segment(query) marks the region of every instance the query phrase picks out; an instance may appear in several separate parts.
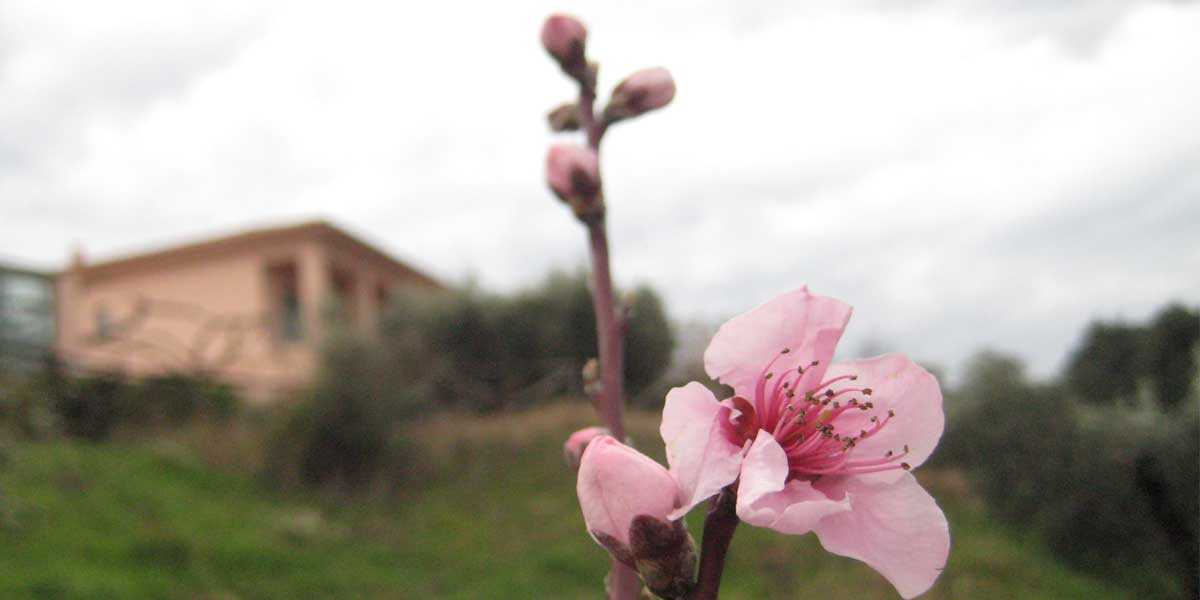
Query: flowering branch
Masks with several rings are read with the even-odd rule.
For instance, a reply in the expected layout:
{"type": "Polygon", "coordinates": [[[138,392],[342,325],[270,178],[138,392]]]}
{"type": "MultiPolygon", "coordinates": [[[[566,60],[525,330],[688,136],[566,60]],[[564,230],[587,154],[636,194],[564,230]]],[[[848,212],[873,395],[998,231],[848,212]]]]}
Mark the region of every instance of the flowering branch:
{"type": "MultiPolygon", "coordinates": [[[[668,75],[655,81],[660,90],[652,91],[626,81],[619,85],[601,119],[597,119],[595,110],[597,66],[586,59],[586,28],[575,18],[554,14],[546,20],[541,33],[543,45],[567,75],[579,83],[578,101],[557,107],[548,116],[552,128],[557,131],[582,130],[586,137],[586,148],[561,144],[551,148],[547,161],[547,177],[551,188],[560,199],[569,204],[588,232],[593,280],[592,295],[596,321],[600,372],[599,385],[588,391],[599,417],[616,439],[625,439],[623,377],[625,322],[619,314],[614,299],[599,163],[599,145],[609,124],[665,105],[674,96],[674,84],[668,75]]],[[[614,558],[608,582],[610,599],[621,600],[637,598],[641,590],[638,573],[614,558]]]]}
{"type": "MultiPolygon", "coordinates": [[[[593,278],[592,294],[596,321],[601,380],[599,392],[599,416],[618,439],[625,439],[623,418],[624,406],[623,384],[624,340],[624,326],[618,319],[614,298],[607,237],[605,213],[602,209],[594,218],[584,221],[588,230],[593,278]]],[[[586,134],[588,148],[598,157],[600,142],[607,128],[605,123],[596,121],[594,117],[595,87],[595,68],[587,70],[589,76],[580,81],[577,107],[580,126],[586,134]]]]}
{"type": "Polygon", "coordinates": [[[736,492],[733,486],[729,486],[713,498],[709,511],[706,516],[701,551],[699,573],[696,586],[688,597],[688,600],[717,600],[720,583],[724,568],[724,561],[735,530],[740,521],[736,513],[736,492]]]}
{"type": "Polygon", "coordinates": [[[585,368],[586,389],[608,429],[590,428],[574,433],[563,447],[570,463],[578,469],[577,491],[588,532],[613,558],[607,597],[616,600],[634,600],[644,582],[650,591],[665,599],[716,600],[732,535],[741,521],[793,535],[814,532],[828,551],[862,560],[880,572],[906,600],[927,591],[945,567],[949,549],[949,526],[940,508],[908,472],[928,458],[944,428],[941,393],[935,378],[902,354],[832,364],[835,347],[850,318],[851,306],[835,299],[814,295],[801,286],[723,324],[703,356],[707,375],[734,389],[734,395],[721,401],[697,381],[667,392],[661,429],[670,470],[623,443],[623,345],[625,323],[614,302],[598,151],[602,139],[610,125],[667,105],[676,93],[672,77],[664,68],[638,70],[615,87],[602,113],[595,110],[597,66],[585,59],[586,28],[574,18],[550,16],[542,30],[542,44],[579,87],[578,100],[557,107],[547,116],[554,131],[583,131],[587,145],[557,144],[547,154],[547,181],[588,230],[594,278],[592,289],[600,357],[585,368]],[[705,523],[698,575],[694,543],[683,520],[689,510],[712,497],[705,523]]]}

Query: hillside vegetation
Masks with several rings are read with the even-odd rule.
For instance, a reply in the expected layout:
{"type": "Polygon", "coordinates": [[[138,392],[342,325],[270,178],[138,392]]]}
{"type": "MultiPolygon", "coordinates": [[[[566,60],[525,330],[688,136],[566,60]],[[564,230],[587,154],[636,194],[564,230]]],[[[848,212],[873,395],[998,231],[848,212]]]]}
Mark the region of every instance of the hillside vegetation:
{"type": "MultiPolygon", "coordinates": [[[[490,417],[446,415],[414,424],[410,435],[420,458],[399,491],[359,495],[272,492],[237,467],[238,436],[219,432],[98,445],[67,440],[7,443],[0,471],[0,598],[596,598],[605,569],[604,553],[584,533],[571,476],[562,462],[560,445],[566,434],[591,420],[582,403],[490,417]]],[[[948,569],[927,598],[1124,598],[1129,594],[1064,568],[1034,541],[992,523],[957,471],[917,471],[950,517],[954,545],[948,569]]],[[[895,597],[891,587],[871,570],[854,561],[825,554],[813,536],[788,537],[742,525],[735,538],[722,598],[788,598],[853,599],[895,597]]],[[[656,414],[634,412],[631,419],[635,442],[661,460],[656,414]]],[[[693,533],[700,534],[700,510],[690,515],[693,533]]]]}

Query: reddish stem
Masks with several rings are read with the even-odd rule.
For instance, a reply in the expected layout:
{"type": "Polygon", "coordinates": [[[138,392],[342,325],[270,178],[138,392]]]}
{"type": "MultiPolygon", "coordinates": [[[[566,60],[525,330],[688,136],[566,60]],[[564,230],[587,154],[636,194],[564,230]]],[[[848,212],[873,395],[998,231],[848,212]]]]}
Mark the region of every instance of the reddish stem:
{"type": "Polygon", "coordinates": [[[736,528],[740,521],[736,514],[736,494],[731,487],[724,490],[714,498],[705,520],[697,585],[686,600],[714,600],[718,598],[720,584],[727,552],[736,528]]]}
{"type": "MultiPolygon", "coordinates": [[[[592,293],[596,322],[602,387],[598,395],[597,410],[600,418],[618,441],[626,439],[623,418],[623,326],[618,319],[615,308],[604,212],[586,222],[591,250],[593,282],[592,293]]],[[[637,572],[614,559],[611,564],[609,580],[609,600],[635,600],[641,593],[641,583],[637,572]]],[[[600,141],[605,131],[605,124],[595,122],[593,105],[595,100],[593,81],[581,84],[579,104],[581,126],[586,133],[589,147],[598,153],[600,141]]]]}
{"type": "Polygon", "coordinates": [[[587,225],[591,247],[593,278],[592,292],[596,319],[602,381],[601,398],[601,418],[617,440],[625,439],[623,419],[623,349],[622,328],[618,320],[614,304],[605,221],[599,219],[587,225]]]}

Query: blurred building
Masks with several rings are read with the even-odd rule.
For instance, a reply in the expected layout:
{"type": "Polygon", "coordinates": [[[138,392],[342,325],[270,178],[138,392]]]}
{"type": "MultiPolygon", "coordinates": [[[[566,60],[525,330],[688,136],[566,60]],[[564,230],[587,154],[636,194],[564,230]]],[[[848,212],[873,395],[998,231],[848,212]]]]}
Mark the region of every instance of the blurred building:
{"type": "Polygon", "coordinates": [[[36,367],[51,353],[55,337],[54,292],[54,280],[51,274],[23,268],[12,265],[0,264],[0,370],[11,369],[28,369],[36,367]]]}
{"type": "Polygon", "coordinates": [[[55,348],[60,358],[73,367],[91,371],[116,371],[135,376],[169,372],[205,373],[235,385],[252,401],[262,401],[309,381],[316,367],[321,338],[335,324],[368,335],[375,331],[389,296],[400,286],[440,287],[435,280],[326,222],[314,222],[291,226],[258,230],[111,261],[87,264],[77,252],[68,268],[57,277],[57,332],[55,348]]]}

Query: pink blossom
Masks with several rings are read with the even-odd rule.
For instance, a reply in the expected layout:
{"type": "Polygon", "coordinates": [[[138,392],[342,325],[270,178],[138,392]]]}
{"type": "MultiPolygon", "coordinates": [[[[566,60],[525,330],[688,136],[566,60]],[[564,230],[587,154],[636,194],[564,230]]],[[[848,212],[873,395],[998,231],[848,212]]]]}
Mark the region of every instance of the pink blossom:
{"type": "Polygon", "coordinates": [[[577,431],[570,436],[564,444],[564,455],[568,464],[572,469],[577,471],[579,469],[582,456],[588,444],[594,439],[602,435],[611,435],[611,433],[607,428],[601,427],[589,427],[577,431]]]}
{"type": "Polygon", "coordinates": [[[547,18],[543,25],[541,32],[541,42],[549,54],[553,57],[567,70],[583,64],[585,57],[585,48],[587,33],[585,26],[575,18],[560,14],[555,14],[547,18]]]}
{"type": "Polygon", "coordinates": [[[583,453],[577,481],[577,490],[586,526],[594,539],[610,551],[614,557],[635,568],[633,555],[630,546],[630,529],[635,517],[647,516],[662,521],[677,507],[677,488],[674,479],[667,469],[635,450],[606,435],[599,435],[591,439],[583,453]]]}
{"type": "Polygon", "coordinates": [[[665,106],[673,100],[676,90],[675,83],[669,71],[661,66],[637,71],[618,84],[611,95],[610,102],[605,111],[606,118],[610,121],[636,116],[665,106]]]}
{"type": "Polygon", "coordinates": [[[547,154],[546,175],[549,186],[559,198],[565,200],[580,199],[591,200],[599,193],[600,183],[598,156],[593,150],[576,144],[556,144],[551,147],[547,154]]]}
{"type": "Polygon", "coordinates": [[[834,350],[851,315],[851,307],[835,299],[813,295],[803,288],[784,294],[722,325],[703,356],[707,374],[734,389],[734,396],[719,402],[708,389],[697,383],[673,389],[667,397],[661,429],[670,468],[680,486],[681,506],[670,515],[675,518],[737,480],[737,515],[747,523],[795,535],[814,531],[827,551],[865,561],[891,582],[905,599],[928,591],[942,570],[949,552],[949,526],[940,508],[908,472],[928,459],[943,432],[942,396],[936,378],[901,354],[831,364],[834,350]]]}

